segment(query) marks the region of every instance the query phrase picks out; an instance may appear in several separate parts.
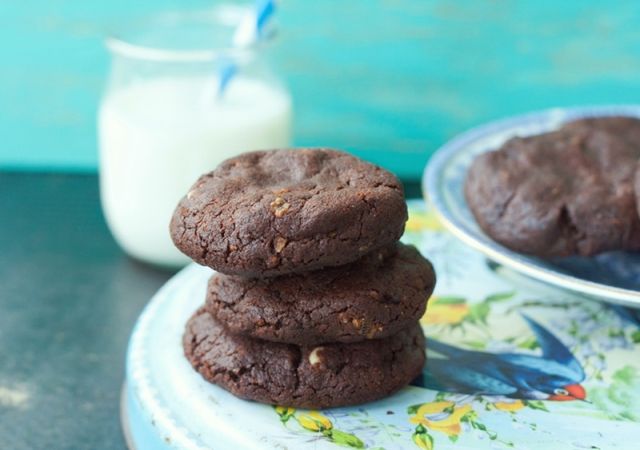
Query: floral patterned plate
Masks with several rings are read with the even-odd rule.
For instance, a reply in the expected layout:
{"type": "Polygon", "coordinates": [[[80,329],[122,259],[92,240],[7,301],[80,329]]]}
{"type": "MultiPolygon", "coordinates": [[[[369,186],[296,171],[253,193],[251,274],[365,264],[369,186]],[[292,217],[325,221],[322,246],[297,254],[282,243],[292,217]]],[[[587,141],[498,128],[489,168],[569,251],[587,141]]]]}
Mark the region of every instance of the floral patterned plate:
{"type": "Polygon", "coordinates": [[[608,301],[631,306],[640,306],[640,253],[613,252],[590,258],[569,258],[545,260],[516,253],[495,242],[480,229],[466,203],[463,193],[463,187],[468,167],[477,154],[496,148],[513,136],[524,136],[542,133],[557,128],[564,122],[585,117],[619,115],[640,117],[640,106],[629,105],[555,109],[533,113],[491,123],[471,130],[450,141],[435,154],[426,168],[423,177],[423,192],[437,212],[442,222],[455,236],[495,261],[532,277],[560,287],[608,301]]]}
{"type": "Polygon", "coordinates": [[[360,406],[314,411],[264,405],[239,399],[204,380],[192,369],[182,354],[181,337],[186,320],[203,302],[210,270],[193,264],[179,273],[156,294],[138,320],[130,340],[127,358],[127,380],[123,396],[123,424],[130,448],[156,450],[179,449],[274,449],[286,450],[357,448],[396,450],[401,449],[636,449],[640,432],[640,311],[599,302],[585,301],[583,297],[532,280],[490,261],[449,234],[422,202],[410,203],[410,215],[403,241],[416,245],[433,262],[439,277],[435,293],[421,322],[427,338],[428,360],[422,375],[409,386],[387,399],[360,406]]]}

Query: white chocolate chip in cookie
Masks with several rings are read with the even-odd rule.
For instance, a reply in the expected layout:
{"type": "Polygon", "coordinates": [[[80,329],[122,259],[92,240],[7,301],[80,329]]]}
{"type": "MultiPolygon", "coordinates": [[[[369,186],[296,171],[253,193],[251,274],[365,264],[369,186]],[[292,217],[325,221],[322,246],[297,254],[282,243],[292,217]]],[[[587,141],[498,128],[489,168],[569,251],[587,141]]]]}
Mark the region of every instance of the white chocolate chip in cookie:
{"type": "Polygon", "coordinates": [[[275,200],[270,203],[270,206],[275,216],[279,218],[286,214],[290,207],[290,204],[283,198],[278,196],[275,200]]]}
{"type": "Polygon", "coordinates": [[[310,352],[309,357],[309,363],[313,366],[317,365],[322,363],[322,359],[320,353],[320,352],[325,348],[320,346],[315,348],[310,352]]]}
{"type": "Polygon", "coordinates": [[[276,253],[280,253],[283,250],[287,243],[287,240],[284,238],[279,236],[275,238],[274,243],[274,248],[276,252],[276,253]]]}

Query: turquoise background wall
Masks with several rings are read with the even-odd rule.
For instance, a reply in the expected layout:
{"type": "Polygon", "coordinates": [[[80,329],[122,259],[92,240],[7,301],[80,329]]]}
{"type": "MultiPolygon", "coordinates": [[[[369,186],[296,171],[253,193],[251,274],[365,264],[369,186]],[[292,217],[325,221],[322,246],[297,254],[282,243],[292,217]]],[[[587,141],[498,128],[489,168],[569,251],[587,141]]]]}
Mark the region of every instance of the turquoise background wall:
{"type": "MultiPolygon", "coordinates": [[[[483,121],[530,110],[563,105],[640,102],[640,2],[636,0],[608,2],[576,0],[555,1],[335,0],[282,0],[279,15],[281,38],[274,55],[277,64],[289,82],[296,104],[295,140],[298,145],[329,145],[345,148],[386,166],[407,178],[417,178],[430,153],[453,135],[483,121]]],[[[101,42],[106,30],[122,21],[156,11],[178,8],[200,8],[212,5],[212,1],[130,0],[25,0],[0,2],[0,167],[49,170],[96,170],[95,112],[109,63],[101,42]]]]}

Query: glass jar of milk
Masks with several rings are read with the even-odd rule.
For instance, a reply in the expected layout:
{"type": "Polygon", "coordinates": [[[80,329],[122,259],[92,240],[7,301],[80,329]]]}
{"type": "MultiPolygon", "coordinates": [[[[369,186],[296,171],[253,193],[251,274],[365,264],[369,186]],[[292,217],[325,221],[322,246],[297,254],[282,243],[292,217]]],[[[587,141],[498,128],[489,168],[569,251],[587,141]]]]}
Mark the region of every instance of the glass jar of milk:
{"type": "Polygon", "coordinates": [[[188,259],[175,248],[169,236],[168,225],[176,204],[201,174],[212,170],[223,160],[245,151],[289,146],[291,139],[291,97],[267,65],[263,48],[256,46],[240,50],[231,46],[233,32],[247,10],[238,7],[221,6],[209,12],[170,14],[141,23],[106,40],[113,59],[109,79],[99,113],[100,187],[102,207],[109,227],[119,245],[134,258],[158,265],[178,267],[187,263],[188,259]],[[220,81],[222,73],[232,68],[234,74],[222,90],[220,81]]]}

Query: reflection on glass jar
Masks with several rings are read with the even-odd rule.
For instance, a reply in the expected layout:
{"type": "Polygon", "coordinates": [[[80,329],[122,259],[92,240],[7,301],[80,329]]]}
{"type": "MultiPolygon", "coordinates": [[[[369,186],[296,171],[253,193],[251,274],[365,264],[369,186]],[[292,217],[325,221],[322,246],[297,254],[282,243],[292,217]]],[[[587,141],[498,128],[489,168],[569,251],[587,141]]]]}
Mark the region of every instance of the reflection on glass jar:
{"type": "Polygon", "coordinates": [[[291,138],[291,100],[288,92],[270,70],[265,60],[264,49],[257,46],[242,50],[231,48],[232,34],[245,9],[225,6],[206,13],[170,14],[147,21],[108,39],[107,45],[112,55],[111,73],[99,114],[100,182],[102,206],[109,226],[116,240],[125,251],[137,259],[165,266],[181,266],[189,261],[176,250],[169,237],[168,224],[176,204],[200,175],[213,169],[222,161],[244,151],[289,146],[291,138]],[[231,64],[235,67],[235,74],[224,89],[220,89],[220,73],[231,64]]]}

